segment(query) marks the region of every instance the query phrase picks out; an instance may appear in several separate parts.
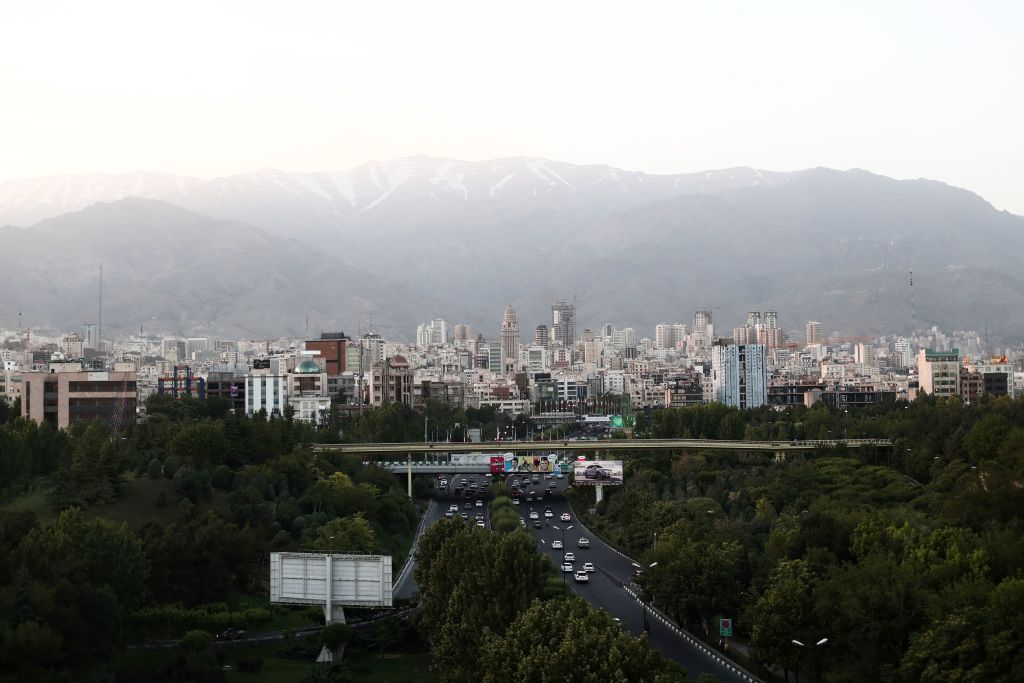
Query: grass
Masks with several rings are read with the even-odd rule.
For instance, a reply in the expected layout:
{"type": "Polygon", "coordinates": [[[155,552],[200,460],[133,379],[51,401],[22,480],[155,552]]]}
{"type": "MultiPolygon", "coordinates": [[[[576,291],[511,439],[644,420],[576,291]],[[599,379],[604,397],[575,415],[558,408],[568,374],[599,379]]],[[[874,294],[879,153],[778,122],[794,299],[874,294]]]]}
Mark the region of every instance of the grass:
{"type": "Polygon", "coordinates": [[[41,524],[49,524],[56,520],[56,514],[50,503],[48,490],[41,488],[36,488],[11,500],[0,507],[1,509],[13,512],[26,511],[32,511],[41,524]]]}

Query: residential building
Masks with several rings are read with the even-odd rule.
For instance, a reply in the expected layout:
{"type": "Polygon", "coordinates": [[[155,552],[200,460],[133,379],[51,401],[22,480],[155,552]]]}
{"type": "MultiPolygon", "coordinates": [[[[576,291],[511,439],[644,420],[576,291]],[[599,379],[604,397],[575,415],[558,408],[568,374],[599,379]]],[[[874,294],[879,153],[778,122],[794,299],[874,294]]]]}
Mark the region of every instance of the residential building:
{"type": "Polygon", "coordinates": [[[712,369],[711,376],[713,400],[743,409],[758,407],[767,403],[766,347],[760,344],[748,344],[742,345],[723,341],[712,345],[712,369]]]}
{"type": "Polygon", "coordinates": [[[949,351],[939,351],[928,348],[920,350],[918,358],[918,373],[920,390],[932,396],[947,397],[960,395],[960,355],[959,350],[955,348],[949,351]]]}
{"type": "Polygon", "coordinates": [[[391,403],[403,403],[407,405],[412,405],[413,399],[413,372],[406,358],[401,355],[397,355],[374,364],[370,373],[369,392],[369,403],[375,406],[385,405],[391,403]]]}
{"type": "Polygon", "coordinates": [[[806,323],[805,334],[806,344],[808,345],[821,343],[823,341],[822,334],[822,323],[815,321],[810,321],[806,323]]]}
{"type": "Polygon", "coordinates": [[[575,344],[576,336],[576,310],[574,304],[569,304],[563,300],[558,300],[552,306],[552,316],[551,341],[559,343],[565,348],[570,348],[575,344]]]}
{"type": "Polygon", "coordinates": [[[547,349],[549,345],[549,331],[547,325],[538,325],[535,329],[534,334],[533,345],[540,348],[547,349]]]}

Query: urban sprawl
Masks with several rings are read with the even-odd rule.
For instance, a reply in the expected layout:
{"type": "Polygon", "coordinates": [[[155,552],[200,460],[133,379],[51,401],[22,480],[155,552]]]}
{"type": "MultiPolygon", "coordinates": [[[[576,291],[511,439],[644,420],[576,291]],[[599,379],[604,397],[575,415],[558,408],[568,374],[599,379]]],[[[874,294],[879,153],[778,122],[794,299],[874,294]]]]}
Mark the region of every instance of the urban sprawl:
{"type": "MultiPolygon", "coordinates": [[[[785,334],[775,311],[747,313],[745,324],[719,334],[709,310],[697,311],[691,322],[658,324],[652,337],[640,336],[635,328],[610,325],[577,331],[575,305],[559,300],[552,305],[550,322],[536,326],[525,340],[512,306],[505,308],[498,337],[488,339],[466,326],[436,319],[417,326],[414,344],[395,341],[374,333],[325,332],[308,339],[225,340],[210,337],[174,338],[140,334],[105,340],[97,324],[84,324],[78,331],[47,335],[41,330],[0,330],[2,367],[0,396],[20,400],[22,416],[60,428],[79,421],[108,421],[116,430],[145,416],[145,400],[152,395],[226,399],[238,413],[280,415],[325,424],[331,410],[352,412],[396,402],[420,409],[428,400],[463,408],[491,408],[511,416],[528,415],[538,422],[563,420],[570,414],[593,416],[622,415],[641,410],[716,401],[741,408],[823,403],[841,408],[916,397],[920,392],[971,401],[983,395],[1017,395],[1024,390],[1024,353],[992,349],[977,332],[930,329],[905,336],[855,337],[825,336],[821,322],[805,322],[803,335],[785,334]]],[[[451,435],[427,434],[429,439],[443,441],[451,435]]]]}

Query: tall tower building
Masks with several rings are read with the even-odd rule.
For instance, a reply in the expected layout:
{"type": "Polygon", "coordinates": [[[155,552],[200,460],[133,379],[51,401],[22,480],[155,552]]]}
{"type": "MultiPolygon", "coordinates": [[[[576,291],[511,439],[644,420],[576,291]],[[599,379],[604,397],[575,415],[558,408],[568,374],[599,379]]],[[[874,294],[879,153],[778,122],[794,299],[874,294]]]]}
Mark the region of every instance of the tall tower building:
{"type": "Polygon", "coordinates": [[[763,315],[763,322],[764,326],[768,329],[778,329],[778,315],[776,311],[765,311],[763,315]]]}
{"type": "Polygon", "coordinates": [[[562,300],[557,300],[552,306],[552,317],[551,340],[560,343],[566,348],[570,348],[575,344],[576,336],[576,313],[575,306],[562,300]]]}
{"type": "Polygon", "coordinates": [[[808,321],[806,325],[805,333],[807,345],[821,343],[822,339],[822,323],[815,321],[808,321]]]}
{"type": "Polygon", "coordinates": [[[472,340],[472,335],[470,326],[463,324],[457,324],[454,329],[454,342],[467,342],[472,340]]]}
{"type": "Polygon", "coordinates": [[[695,313],[692,333],[699,336],[705,335],[708,327],[712,322],[712,313],[708,310],[700,310],[695,313]]]}
{"type": "Polygon", "coordinates": [[[516,314],[509,304],[504,313],[501,325],[501,351],[503,362],[507,363],[510,361],[515,362],[518,357],[520,343],[519,328],[516,314]]]}
{"type": "Polygon", "coordinates": [[[755,328],[762,324],[761,316],[760,312],[756,311],[747,311],[747,319],[746,326],[750,328],[755,328]]]}
{"type": "Polygon", "coordinates": [[[534,346],[538,346],[547,349],[549,345],[549,333],[547,325],[539,325],[535,328],[533,342],[534,346]]]}
{"type": "Polygon", "coordinates": [[[767,403],[766,347],[759,344],[730,344],[716,343],[712,348],[712,400],[742,409],[759,407],[767,403]]]}

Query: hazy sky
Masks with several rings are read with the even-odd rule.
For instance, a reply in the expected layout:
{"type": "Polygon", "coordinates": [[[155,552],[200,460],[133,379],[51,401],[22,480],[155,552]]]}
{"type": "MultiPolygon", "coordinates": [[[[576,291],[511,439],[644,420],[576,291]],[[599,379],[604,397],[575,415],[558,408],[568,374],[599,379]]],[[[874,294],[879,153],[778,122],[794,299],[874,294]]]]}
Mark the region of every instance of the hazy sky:
{"type": "Polygon", "coordinates": [[[0,179],[70,172],[156,170],[209,177],[270,166],[291,170],[343,169],[368,160],[422,154],[474,159],[529,155],[655,172],[681,172],[746,165],[783,171],[815,166],[858,167],[901,178],[929,177],[974,190],[998,206],[1024,215],[1024,2],[836,1],[502,2],[491,1],[333,2],[112,2],[4,2],[0,14],[0,179]]]}

